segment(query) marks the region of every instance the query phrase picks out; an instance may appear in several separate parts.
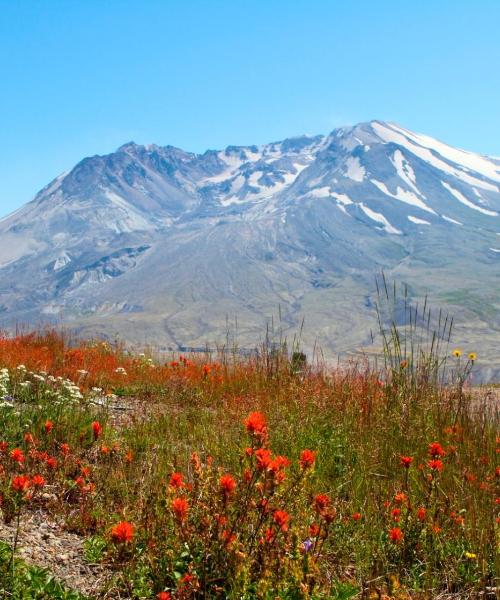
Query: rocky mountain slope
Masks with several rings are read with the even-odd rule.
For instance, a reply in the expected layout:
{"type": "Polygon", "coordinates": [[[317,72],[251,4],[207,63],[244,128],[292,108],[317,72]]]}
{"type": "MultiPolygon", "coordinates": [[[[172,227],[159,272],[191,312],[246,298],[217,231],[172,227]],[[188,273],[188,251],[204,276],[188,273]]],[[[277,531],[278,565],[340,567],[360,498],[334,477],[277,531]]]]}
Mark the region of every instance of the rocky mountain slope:
{"type": "Polygon", "coordinates": [[[391,123],[374,121],[335,130],[327,136],[299,137],[260,146],[230,147],[197,155],[169,146],[126,144],[110,155],[89,157],[53,181],[22,209],[0,221],[0,326],[9,327],[16,323],[64,322],[83,332],[117,336],[142,345],[147,342],[167,348],[198,347],[225,341],[227,329],[241,347],[255,346],[271,317],[280,311],[283,331],[291,335],[305,318],[303,345],[310,350],[316,341],[327,354],[345,353],[368,345],[375,318],[373,299],[375,274],[385,271],[387,278],[407,283],[414,302],[428,292],[432,303],[455,315],[456,339],[482,354],[486,368],[495,368],[499,335],[500,193],[500,160],[454,148],[391,123]]]}

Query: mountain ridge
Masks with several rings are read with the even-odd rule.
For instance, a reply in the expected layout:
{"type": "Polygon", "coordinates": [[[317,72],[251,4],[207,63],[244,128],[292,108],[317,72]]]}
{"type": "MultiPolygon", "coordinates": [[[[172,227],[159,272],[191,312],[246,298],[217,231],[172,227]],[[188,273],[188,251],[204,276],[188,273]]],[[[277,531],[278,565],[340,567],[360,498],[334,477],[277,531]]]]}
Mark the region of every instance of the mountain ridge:
{"type": "Polygon", "coordinates": [[[306,316],[305,348],[312,348],[316,340],[331,353],[349,353],[367,345],[375,317],[371,300],[376,272],[409,284],[414,302],[428,293],[435,304],[454,312],[459,323],[458,340],[485,345],[485,361],[493,370],[500,322],[497,316],[498,264],[500,257],[500,160],[454,148],[391,123],[376,120],[335,129],[328,135],[298,136],[262,145],[232,146],[199,154],[173,147],[127,142],[112,153],[87,157],[48,184],[27,205],[0,220],[0,326],[60,319],[83,332],[123,336],[127,341],[172,347],[199,346],[224,338],[227,318],[238,320],[237,340],[243,345],[252,344],[280,305],[286,332],[294,332],[306,316]]]}

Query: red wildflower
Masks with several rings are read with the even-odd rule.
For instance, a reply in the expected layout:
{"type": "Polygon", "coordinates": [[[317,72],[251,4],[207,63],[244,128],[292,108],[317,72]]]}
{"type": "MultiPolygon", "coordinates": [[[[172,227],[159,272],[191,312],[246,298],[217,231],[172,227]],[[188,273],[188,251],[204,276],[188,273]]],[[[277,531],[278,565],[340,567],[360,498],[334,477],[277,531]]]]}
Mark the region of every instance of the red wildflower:
{"type": "Polygon", "coordinates": [[[178,520],[182,522],[186,519],[188,512],[189,507],[188,502],[184,497],[178,497],[173,500],[172,504],[172,508],[175,515],[178,520]]]}
{"type": "Polygon", "coordinates": [[[283,531],[287,531],[288,529],[288,523],[290,519],[290,517],[288,513],[282,510],[276,510],[273,515],[273,519],[277,526],[283,531]]]}
{"type": "Polygon", "coordinates": [[[404,535],[402,531],[399,527],[395,527],[389,530],[389,540],[394,543],[396,544],[400,543],[403,539],[404,535]]]}
{"type": "Polygon", "coordinates": [[[125,456],[124,458],[126,463],[128,464],[132,463],[134,456],[132,451],[129,451],[125,456]]]}
{"type": "Polygon", "coordinates": [[[420,522],[421,522],[425,521],[426,515],[427,510],[423,507],[419,507],[417,510],[417,517],[420,522]]]}
{"type": "Polygon", "coordinates": [[[94,438],[96,441],[99,437],[102,431],[102,425],[97,421],[93,421],[95,422],[92,422],[91,426],[93,433],[94,438]]]}
{"type": "Polygon", "coordinates": [[[280,470],[289,466],[290,462],[286,457],[279,455],[278,455],[269,463],[268,468],[268,469],[274,473],[278,473],[280,470]]]}
{"type": "Polygon", "coordinates": [[[443,462],[439,459],[433,459],[428,461],[428,464],[429,468],[435,471],[441,472],[443,468],[443,462]]]}
{"type": "Polygon", "coordinates": [[[74,479],[75,483],[78,487],[83,488],[85,485],[85,481],[84,477],[80,476],[79,476],[74,479]]]}
{"type": "Polygon", "coordinates": [[[56,469],[57,467],[57,459],[53,457],[48,457],[46,460],[47,467],[50,469],[56,469]]]}
{"type": "Polygon", "coordinates": [[[237,536],[229,531],[227,530],[226,530],[221,533],[222,538],[228,546],[232,544],[237,538],[237,536]]]}
{"type": "Polygon", "coordinates": [[[179,583],[183,585],[187,585],[191,584],[192,581],[194,581],[194,577],[190,574],[186,573],[179,581],[179,583]]]}
{"type": "Polygon", "coordinates": [[[184,485],[184,479],[182,473],[176,472],[175,472],[171,475],[169,484],[171,488],[177,489],[182,488],[184,485]]]}
{"type": "Polygon", "coordinates": [[[38,474],[34,475],[31,482],[34,487],[39,488],[43,487],[45,485],[45,481],[44,477],[38,474]]]}
{"type": "Polygon", "coordinates": [[[398,521],[401,514],[401,509],[399,508],[394,508],[391,513],[394,521],[398,521]]]}
{"type": "Polygon", "coordinates": [[[165,591],[161,591],[163,592],[159,592],[156,597],[157,599],[158,600],[171,600],[171,598],[172,598],[170,593],[165,591]]]}
{"type": "Polygon", "coordinates": [[[407,469],[408,469],[413,461],[413,457],[409,456],[400,456],[400,462],[403,467],[407,469]]]}
{"type": "Polygon", "coordinates": [[[271,462],[271,451],[268,449],[260,448],[255,451],[255,453],[257,460],[257,468],[262,469],[267,469],[271,462]]]}
{"type": "Polygon", "coordinates": [[[63,455],[66,456],[68,455],[70,451],[70,447],[69,444],[65,443],[62,443],[60,446],[60,450],[63,455]]]}
{"type": "Polygon", "coordinates": [[[351,518],[355,521],[357,521],[361,520],[362,516],[361,514],[362,513],[356,512],[354,513],[353,513],[351,518]]]}
{"type": "Polygon", "coordinates": [[[6,453],[6,452],[8,449],[8,442],[4,441],[1,441],[0,444],[0,453],[6,453]]]}
{"type": "Polygon", "coordinates": [[[236,487],[236,482],[230,474],[225,475],[221,476],[219,483],[221,489],[223,493],[226,497],[232,494],[236,487]]]}
{"type": "Polygon", "coordinates": [[[319,524],[315,523],[312,523],[309,529],[309,533],[311,537],[315,537],[319,534],[320,530],[320,528],[319,524]]]}
{"type": "Polygon", "coordinates": [[[28,476],[24,475],[20,475],[13,478],[11,484],[12,489],[16,492],[23,493],[29,489],[30,485],[30,480],[28,476]]]}
{"type": "Polygon", "coordinates": [[[398,504],[402,504],[406,503],[408,499],[407,495],[403,492],[397,492],[394,497],[394,501],[398,504]]]}
{"type": "Polygon", "coordinates": [[[16,448],[11,451],[10,455],[11,459],[20,464],[25,462],[25,456],[23,452],[20,448],[16,448]]]}
{"type": "Polygon", "coordinates": [[[262,413],[258,412],[253,412],[245,419],[244,424],[248,433],[252,435],[261,436],[265,435],[267,428],[267,423],[265,417],[262,413]]]}
{"type": "Polygon", "coordinates": [[[27,433],[24,434],[24,439],[26,443],[31,445],[35,445],[35,439],[32,433],[27,432],[27,433]]]}
{"type": "Polygon", "coordinates": [[[446,455],[446,453],[443,448],[441,444],[438,442],[433,442],[429,444],[428,451],[429,455],[433,458],[441,457],[446,455]]]}
{"type": "Polygon", "coordinates": [[[306,449],[301,452],[299,462],[301,469],[305,470],[313,466],[316,458],[317,452],[306,449]]]}
{"type": "Polygon", "coordinates": [[[325,511],[329,506],[330,502],[330,498],[325,494],[320,494],[315,497],[314,501],[315,509],[318,513],[321,513],[325,511]]]}
{"type": "Polygon", "coordinates": [[[131,542],[134,536],[134,525],[126,521],[122,521],[115,525],[111,530],[111,536],[114,542],[119,543],[126,543],[131,542]]]}
{"type": "Polygon", "coordinates": [[[45,423],[44,428],[46,433],[48,434],[52,431],[53,427],[53,425],[52,421],[48,420],[45,423]]]}

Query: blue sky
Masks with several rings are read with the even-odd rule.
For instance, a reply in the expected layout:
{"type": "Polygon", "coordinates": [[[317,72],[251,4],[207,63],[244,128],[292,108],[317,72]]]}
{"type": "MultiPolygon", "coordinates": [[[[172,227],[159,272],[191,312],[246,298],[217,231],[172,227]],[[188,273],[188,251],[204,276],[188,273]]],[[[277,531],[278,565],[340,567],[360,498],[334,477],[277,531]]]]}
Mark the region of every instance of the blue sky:
{"type": "Polygon", "coordinates": [[[500,6],[498,0],[403,1],[361,0],[355,2],[328,0],[214,0],[208,1],[184,0],[0,0],[0,217],[29,200],[41,187],[85,156],[109,152],[128,140],[171,144],[195,151],[235,144],[263,143],[302,133],[325,133],[337,126],[376,118],[391,120],[465,149],[500,156],[500,43],[498,33],[500,6]]]}

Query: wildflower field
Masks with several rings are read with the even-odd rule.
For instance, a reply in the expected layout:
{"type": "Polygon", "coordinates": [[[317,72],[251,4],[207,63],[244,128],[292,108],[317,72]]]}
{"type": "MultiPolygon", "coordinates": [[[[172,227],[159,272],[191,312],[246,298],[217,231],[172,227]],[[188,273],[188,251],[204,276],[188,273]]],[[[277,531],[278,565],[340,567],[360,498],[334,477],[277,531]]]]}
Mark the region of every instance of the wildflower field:
{"type": "MultiPolygon", "coordinates": [[[[467,378],[478,359],[474,353],[448,352],[453,376],[443,385],[439,379],[440,363],[430,364],[426,357],[403,356],[379,369],[363,364],[334,368],[308,366],[299,354],[291,357],[284,351],[262,352],[245,358],[234,355],[175,356],[164,362],[146,354],[136,356],[102,342],[69,344],[64,336],[51,332],[0,338],[0,508],[2,521],[15,526],[35,511],[83,537],[86,561],[104,565],[109,574],[92,594],[93,598],[181,599],[198,598],[270,599],[427,598],[500,598],[499,565],[500,503],[499,408],[467,387],[467,378]]],[[[51,591],[42,585],[33,590],[29,567],[17,557],[17,535],[0,548],[0,588],[5,598],[82,598],[78,593],[51,580],[51,591]]]]}

